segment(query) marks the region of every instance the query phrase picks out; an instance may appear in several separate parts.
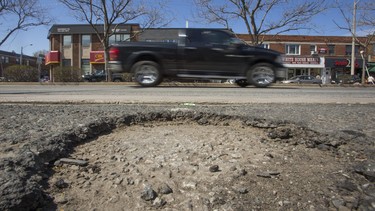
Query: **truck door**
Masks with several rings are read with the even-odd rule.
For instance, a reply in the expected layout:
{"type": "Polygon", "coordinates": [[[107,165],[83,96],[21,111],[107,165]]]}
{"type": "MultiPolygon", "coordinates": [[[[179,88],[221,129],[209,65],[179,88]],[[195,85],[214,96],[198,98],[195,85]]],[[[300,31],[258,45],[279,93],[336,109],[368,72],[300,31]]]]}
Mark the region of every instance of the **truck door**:
{"type": "Polygon", "coordinates": [[[189,29],[187,32],[186,43],[184,49],[184,69],[179,73],[194,76],[219,76],[225,78],[225,76],[235,76],[239,74],[244,63],[243,58],[238,56],[239,50],[234,48],[230,43],[232,36],[224,31],[216,30],[189,29]]]}

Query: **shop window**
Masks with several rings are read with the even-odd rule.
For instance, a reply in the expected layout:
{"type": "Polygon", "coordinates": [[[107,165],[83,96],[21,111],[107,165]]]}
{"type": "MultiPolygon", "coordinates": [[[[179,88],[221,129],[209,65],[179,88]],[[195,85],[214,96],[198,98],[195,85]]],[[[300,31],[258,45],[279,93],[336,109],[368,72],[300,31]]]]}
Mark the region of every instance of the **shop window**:
{"type": "Polygon", "coordinates": [[[65,67],[70,67],[71,65],[71,59],[63,59],[62,62],[62,66],[65,67]]]}
{"type": "Polygon", "coordinates": [[[70,35],[64,35],[63,38],[63,47],[66,48],[70,48],[72,43],[72,36],[70,35]]]}
{"type": "Polygon", "coordinates": [[[82,35],[82,47],[86,47],[84,48],[90,47],[91,43],[91,36],[89,35],[82,35]]]}
{"type": "Polygon", "coordinates": [[[82,59],[81,62],[81,67],[82,73],[87,74],[91,73],[90,72],[90,59],[82,59]]]}
{"type": "Polygon", "coordinates": [[[335,55],[335,45],[328,45],[328,54],[331,55],[335,55]]]}
{"type": "Polygon", "coordinates": [[[300,45],[294,44],[287,44],[285,49],[286,51],[284,52],[288,55],[300,55],[300,45]]]}

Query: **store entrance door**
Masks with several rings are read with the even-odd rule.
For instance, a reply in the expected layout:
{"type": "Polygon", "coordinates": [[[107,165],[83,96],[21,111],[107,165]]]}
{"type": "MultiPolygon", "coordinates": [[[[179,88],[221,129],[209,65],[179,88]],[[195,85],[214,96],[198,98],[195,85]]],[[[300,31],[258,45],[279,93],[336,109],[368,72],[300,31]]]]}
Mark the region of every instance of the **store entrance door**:
{"type": "Polygon", "coordinates": [[[296,76],[301,75],[308,75],[309,73],[308,74],[308,69],[295,69],[295,74],[296,76]]]}

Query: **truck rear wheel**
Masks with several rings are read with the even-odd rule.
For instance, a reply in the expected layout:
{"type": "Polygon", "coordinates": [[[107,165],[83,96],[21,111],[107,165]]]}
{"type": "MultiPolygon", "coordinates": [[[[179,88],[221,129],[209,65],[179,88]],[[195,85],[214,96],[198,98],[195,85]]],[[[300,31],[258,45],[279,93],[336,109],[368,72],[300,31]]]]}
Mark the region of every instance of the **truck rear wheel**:
{"type": "Polygon", "coordinates": [[[275,72],[272,65],[267,63],[261,63],[254,65],[247,73],[247,78],[250,83],[257,87],[262,88],[267,87],[272,84],[275,80],[276,76],[275,77],[275,72]]]}
{"type": "Polygon", "coordinates": [[[161,83],[162,79],[162,77],[159,64],[156,63],[152,61],[140,61],[136,63],[135,63],[132,68],[132,72],[134,72],[134,75],[136,82],[140,84],[141,86],[148,87],[156,86],[161,83]]]}

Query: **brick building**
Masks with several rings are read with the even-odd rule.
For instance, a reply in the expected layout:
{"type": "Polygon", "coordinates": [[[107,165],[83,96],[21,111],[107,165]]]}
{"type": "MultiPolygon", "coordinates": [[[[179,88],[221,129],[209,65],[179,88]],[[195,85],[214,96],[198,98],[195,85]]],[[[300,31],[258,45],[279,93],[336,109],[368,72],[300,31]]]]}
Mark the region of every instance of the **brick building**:
{"type": "Polygon", "coordinates": [[[44,59],[36,57],[26,55],[22,54],[18,54],[14,52],[9,52],[0,50],[0,77],[4,77],[4,70],[8,67],[15,65],[23,65],[30,66],[34,68],[38,68],[39,63],[37,62],[39,61],[41,65],[41,74],[46,69],[44,65],[44,59]]]}
{"type": "MultiPolygon", "coordinates": [[[[351,75],[351,65],[352,43],[352,36],[316,36],[294,35],[278,35],[276,36],[268,35],[263,36],[263,47],[275,50],[283,53],[283,57],[284,65],[288,68],[287,77],[289,78],[298,75],[321,75],[324,73],[328,72],[332,79],[334,79],[341,75],[351,75]]],[[[363,49],[358,45],[355,46],[355,75],[362,75],[363,61],[360,52],[361,50],[365,51],[365,65],[369,62],[375,62],[375,41],[374,39],[367,49],[363,49]]],[[[250,41],[250,36],[242,34],[238,37],[248,42],[250,41]]],[[[357,37],[363,44],[368,38],[366,37],[357,37]]]]}
{"type": "MultiPolygon", "coordinates": [[[[48,37],[50,45],[50,51],[46,56],[46,65],[48,65],[51,73],[52,73],[55,67],[60,66],[61,67],[68,66],[80,68],[82,74],[91,73],[97,70],[103,70],[105,65],[104,54],[104,49],[95,31],[91,25],[87,24],[74,24],[70,25],[53,25],[49,31],[48,37]]],[[[126,41],[134,39],[134,35],[139,29],[139,24],[122,24],[117,27],[115,34],[112,35],[109,40],[110,44],[120,41],[126,41]]],[[[103,25],[97,25],[98,33],[104,33],[103,25]]]]}

